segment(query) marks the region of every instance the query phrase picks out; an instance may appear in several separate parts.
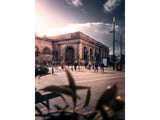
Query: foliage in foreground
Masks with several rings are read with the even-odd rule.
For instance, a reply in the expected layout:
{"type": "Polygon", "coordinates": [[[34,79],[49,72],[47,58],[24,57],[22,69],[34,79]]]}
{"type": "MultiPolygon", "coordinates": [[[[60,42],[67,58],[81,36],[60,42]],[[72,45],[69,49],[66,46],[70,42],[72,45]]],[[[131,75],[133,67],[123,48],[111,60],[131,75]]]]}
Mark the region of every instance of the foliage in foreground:
{"type": "Polygon", "coordinates": [[[91,96],[91,88],[87,86],[77,86],[75,83],[75,81],[72,76],[69,70],[64,66],[64,68],[66,75],[68,79],[69,85],[53,86],[48,86],[38,91],[45,91],[55,93],[60,95],[63,99],[66,105],[64,108],[59,107],[61,106],[55,105],[54,106],[56,109],[56,111],[51,111],[49,101],[46,95],[46,105],[48,112],[49,113],[45,114],[37,107],[36,108],[37,113],[36,116],[43,117],[43,119],[48,120],[120,120],[118,117],[118,112],[124,110],[125,103],[124,102],[119,96],[117,96],[118,89],[116,84],[107,87],[101,95],[94,110],[89,112],[84,112],[84,111],[87,107],[89,104],[91,96]],[[77,90],[81,90],[83,89],[87,89],[86,100],[85,98],[85,103],[82,108],[80,111],[78,107],[76,107],[77,99],[81,98],[77,95],[77,90]],[[69,105],[66,101],[62,94],[69,96],[72,98],[74,108],[71,110],[68,109],[69,105]]]}

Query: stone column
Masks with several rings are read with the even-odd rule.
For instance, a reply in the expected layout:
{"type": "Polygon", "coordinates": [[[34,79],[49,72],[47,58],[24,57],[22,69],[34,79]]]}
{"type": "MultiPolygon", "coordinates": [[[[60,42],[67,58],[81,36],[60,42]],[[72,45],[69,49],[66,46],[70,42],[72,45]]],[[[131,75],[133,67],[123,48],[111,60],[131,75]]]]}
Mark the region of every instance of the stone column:
{"type": "Polygon", "coordinates": [[[80,48],[79,50],[80,43],[78,41],[77,46],[77,63],[79,61],[80,55],[80,50],[79,52],[80,48]]]}

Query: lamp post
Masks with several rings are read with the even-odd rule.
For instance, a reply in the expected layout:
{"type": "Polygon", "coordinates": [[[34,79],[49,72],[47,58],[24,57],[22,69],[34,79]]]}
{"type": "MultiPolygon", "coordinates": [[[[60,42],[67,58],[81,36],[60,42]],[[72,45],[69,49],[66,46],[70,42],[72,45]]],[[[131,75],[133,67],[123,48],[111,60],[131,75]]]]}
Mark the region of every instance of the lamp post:
{"type": "Polygon", "coordinates": [[[113,17],[113,70],[115,70],[115,17],[113,17]]]}
{"type": "Polygon", "coordinates": [[[122,36],[121,34],[120,43],[120,48],[121,46],[120,50],[121,60],[120,59],[121,69],[122,72],[122,36]]]}
{"type": "Polygon", "coordinates": [[[53,69],[54,65],[54,56],[53,54],[52,63],[52,74],[54,74],[54,67],[53,69]]]}
{"type": "Polygon", "coordinates": [[[80,57],[78,53],[78,60],[79,70],[80,72],[80,57]]]}
{"type": "Polygon", "coordinates": [[[110,31],[110,33],[113,33],[113,54],[112,58],[113,64],[113,70],[115,70],[115,17],[113,17],[113,31],[110,31]]]}

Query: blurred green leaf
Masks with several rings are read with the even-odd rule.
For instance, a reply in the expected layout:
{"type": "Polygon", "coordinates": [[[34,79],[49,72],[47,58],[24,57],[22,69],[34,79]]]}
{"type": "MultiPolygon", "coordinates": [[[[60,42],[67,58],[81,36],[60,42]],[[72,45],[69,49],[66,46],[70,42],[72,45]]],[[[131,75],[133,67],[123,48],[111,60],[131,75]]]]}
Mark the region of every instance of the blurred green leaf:
{"type": "Polygon", "coordinates": [[[101,115],[102,115],[104,120],[110,120],[108,115],[103,106],[101,107],[100,108],[101,115]]]}
{"type": "Polygon", "coordinates": [[[53,106],[58,110],[63,110],[63,108],[56,104],[53,106]]]}
{"type": "Polygon", "coordinates": [[[75,96],[71,89],[69,89],[57,86],[51,85],[52,86],[48,86],[42,89],[39,89],[43,91],[54,92],[59,94],[63,94],[62,93],[69,96],[73,96],[77,97],[79,96],[75,96]]]}
{"type": "Polygon", "coordinates": [[[68,105],[69,105],[63,95],[62,94],[60,95],[63,100],[67,106],[68,105]]]}
{"type": "Polygon", "coordinates": [[[108,117],[112,120],[113,117],[114,119],[115,113],[109,106],[103,105],[103,108],[108,117]]]}
{"type": "Polygon", "coordinates": [[[64,111],[67,110],[67,109],[69,106],[70,105],[66,105],[63,109],[64,111]]]}
{"type": "Polygon", "coordinates": [[[73,92],[74,90],[76,93],[76,87],[74,79],[69,70],[64,66],[66,75],[68,79],[69,85],[73,92]]]}
{"type": "Polygon", "coordinates": [[[103,120],[103,119],[100,112],[98,112],[93,119],[94,120],[103,120]]]}
{"type": "Polygon", "coordinates": [[[124,100],[120,99],[116,99],[114,100],[113,100],[110,106],[115,112],[119,112],[123,110],[124,110],[125,106],[125,104],[124,100]]]}
{"type": "Polygon", "coordinates": [[[96,114],[97,116],[98,111],[92,111],[88,113],[84,113],[84,117],[88,120],[93,120],[94,117],[95,119],[96,114]]]}
{"type": "Polygon", "coordinates": [[[64,68],[66,75],[68,79],[69,85],[73,93],[72,96],[73,101],[74,105],[74,109],[76,106],[77,96],[76,98],[77,94],[76,96],[76,87],[74,79],[69,70],[64,66],[64,68]]]}
{"type": "Polygon", "coordinates": [[[46,105],[48,109],[50,109],[49,104],[48,96],[46,95],[45,94],[46,105]]]}
{"type": "Polygon", "coordinates": [[[52,118],[50,119],[55,119],[60,120],[58,119],[65,120],[85,120],[83,119],[92,120],[118,120],[118,115],[117,113],[125,108],[125,102],[118,96],[117,98],[117,84],[112,85],[111,87],[107,87],[105,91],[103,92],[98,101],[96,106],[96,110],[90,112],[82,113],[89,104],[91,97],[91,88],[87,86],[82,86],[80,85],[76,86],[73,77],[68,69],[64,66],[64,69],[68,79],[69,83],[69,85],[64,85],[56,86],[52,85],[44,88],[40,90],[56,93],[59,94],[62,98],[66,105],[65,107],[62,107],[58,105],[54,105],[54,107],[58,110],[56,111],[49,110],[49,101],[47,97],[48,96],[45,96],[46,104],[48,109],[48,113],[44,115],[40,109],[36,107],[35,109],[38,113],[37,116],[43,116],[45,120],[45,116],[50,117],[52,118]],[[88,89],[87,92],[85,101],[84,106],[83,106],[81,111],[77,110],[80,108],[76,107],[76,101],[79,96],[77,96],[76,91],[77,90],[82,90],[84,89],[88,89]],[[67,110],[67,109],[69,106],[65,98],[62,94],[68,95],[68,96],[72,97],[74,108],[71,110],[67,110]]]}
{"type": "Polygon", "coordinates": [[[115,98],[117,95],[117,84],[112,85],[109,89],[108,87],[102,94],[99,100],[98,101],[97,105],[96,106],[97,111],[99,108],[100,110],[103,105],[107,105],[107,107],[114,98],[115,100],[115,98]]]}
{"type": "Polygon", "coordinates": [[[75,112],[76,111],[80,108],[79,107],[75,107],[73,111],[75,112]]]}
{"type": "Polygon", "coordinates": [[[87,92],[85,103],[82,109],[83,111],[83,108],[87,107],[89,104],[91,96],[91,92],[90,87],[87,92]]]}
{"type": "Polygon", "coordinates": [[[42,111],[36,106],[35,105],[35,110],[41,115],[43,115],[42,111]]]}

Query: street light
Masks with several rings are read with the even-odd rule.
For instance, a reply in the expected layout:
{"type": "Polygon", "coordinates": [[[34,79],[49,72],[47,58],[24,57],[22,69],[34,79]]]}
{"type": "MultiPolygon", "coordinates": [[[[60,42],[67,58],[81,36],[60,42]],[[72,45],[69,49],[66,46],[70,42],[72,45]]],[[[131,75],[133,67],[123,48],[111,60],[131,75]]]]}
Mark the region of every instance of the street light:
{"type": "Polygon", "coordinates": [[[77,55],[78,59],[79,70],[80,72],[80,58],[79,54],[77,55]]]}
{"type": "Polygon", "coordinates": [[[113,17],[113,31],[108,31],[111,33],[113,33],[113,59],[112,57],[113,61],[113,70],[115,70],[115,17],[113,17]]]}
{"type": "Polygon", "coordinates": [[[120,62],[121,66],[121,72],[122,70],[122,34],[120,37],[120,52],[121,58],[120,62]]]}
{"type": "Polygon", "coordinates": [[[54,57],[53,55],[52,61],[52,74],[54,74],[54,68],[53,67],[54,67],[53,63],[54,65],[54,57]]]}

